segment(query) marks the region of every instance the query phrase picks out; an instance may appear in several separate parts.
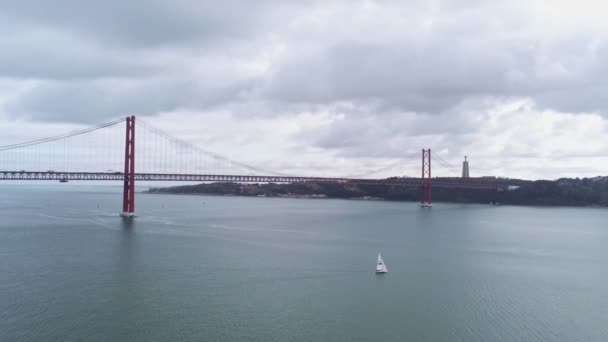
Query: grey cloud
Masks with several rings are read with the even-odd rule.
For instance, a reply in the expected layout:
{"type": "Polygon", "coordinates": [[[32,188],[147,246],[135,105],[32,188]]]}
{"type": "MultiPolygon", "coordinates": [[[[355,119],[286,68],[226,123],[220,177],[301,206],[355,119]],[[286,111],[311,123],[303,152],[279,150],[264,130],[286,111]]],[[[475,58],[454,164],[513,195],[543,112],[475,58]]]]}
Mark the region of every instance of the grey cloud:
{"type": "Polygon", "coordinates": [[[1,12],[14,18],[18,18],[34,26],[50,27],[85,35],[90,39],[100,40],[111,44],[124,44],[130,46],[143,46],[165,44],[171,45],[192,40],[205,39],[223,36],[229,37],[247,35],[256,30],[256,26],[263,26],[270,10],[277,6],[276,2],[261,2],[228,0],[221,3],[205,1],[179,0],[170,1],[146,0],[120,1],[116,0],[83,2],[76,0],[40,1],[33,0],[13,1],[0,1],[1,12]]]}
{"type": "MultiPolygon", "coordinates": [[[[395,112],[378,116],[375,112],[361,113],[355,116],[343,116],[333,121],[325,127],[302,131],[297,139],[324,149],[337,151],[339,156],[351,158],[400,158],[413,151],[417,152],[420,148],[432,146],[439,147],[452,146],[452,153],[462,154],[460,147],[465,146],[474,139],[471,133],[476,133],[486,118],[484,113],[480,112],[475,113],[469,109],[463,111],[457,110],[439,115],[428,115],[413,113],[395,112]]],[[[489,105],[482,108],[487,109],[489,105]]]]}
{"type": "Polygon", "coordinates": [[[455,105],[470,96],[477,96],[489,94],[509,94],[511,86],[507,82],[509,65],[500,60],[505,57],[485,55],[478,49],[464,48],[466,42],[449,42],[442,39],[435,42],[422,44],[380,45],[365,45],[357,43],[340,44],[329,48],[321,57],[310,60],[297,60],[278,66],[276,73],[269,83],[268,96],[295,102],[330,103],[334,101],[374,101],[384,106],[404,110],[436,113],[455,105]]]}
{"type": "Polygon", "coordinates": [[[145,115],[185,108],[199,110],[224,103],[237,101],[244,97],[251,81],[247,75],[221,75],[224,61],[241,56],[240,63],[247,63],[247,55],[241,48],[249,49],[257,33],[276,21],[269,19],[288,6],[271,1],[263,3],[228,1],[221,3],[180,0],[176,1],[112,1],[83,3],[79,1],[63,0],[51,2],[25,1],[0,1],[0,28],[3,38],[0,44],[0,79],[29,80],[37,86],[6,99],[0,110],[10,117],[26,117],[32,120],[53,121],[98,122],[119,114],[134,113],[145,115]]]}
{"type": "Polygon", "coordinates": [[[570,112],[598,112],[608,114],[608,100],[605,95],[608,90],[608,40],[604,39],[599,40],[594,36],[586,37],[575,36],[560,43],[559,53],[547,56],[539,68],[545,68],[544,72],[535,81],[531,93],[539,106],[570,112]]]}
{"type": "Polygon", "coordinates": [[[139,78],[190,66],[180,65],[185,58],[191,61],[198,55],[202,58],[228,56],[237,47],[255,42],[258,33],[269,28],[286,6],[273,2],[256,3],[252,2],[226,1],[219,5],[213,2],[185,0],[170,1],[122,1],[86,2],[67,0],[43,2],[29,0],[19,1],[0,1],[0,33],[4,37],[0,43],[0,77],[20,79],[48,79],[61,80],[110,77],[139,78]]]}
{"type": "Polygon", "coordinates": [[[33,30],[12,36],[5,36],[0,43],[0,69],[0,75],[6,78],[25,79],[44,79],[67,80],[89,79],[109,77],[136,78],[148,76],[158,71],[156,67],[138,58],[142,55],[133,51],[115,50],[109,50],[66,35],[48,31],[33,30]]]}
{"type": "MultiPolygon", "coordinates": [[[[112,1],[83,3],[75,0],[62,0],[50,2],[0,0],[0,16],[10,19],[0,24],[0,30],[6,38],[0,44],[0,78],[36,79],[38,86],[6,101],[2,109],[13,117],[28,117],[33,120],[89,122],[124,113],[153,114],[179,109],[205,110],[213,106],[236,109],[235,115],[277,115],[314,108],[334,108],[344,102],[353,106],[342,111],[345,116],[358,116],[357,107],[378,117],[410,112],[455,116],[487,98],[530,97],[542,107],[560,110],[607,112],[608,105],[603,94],[608,88],[608,50],[605,38],[581,33],[558,39],[525,29],[524,1],[509,5],[483,2],[478,0],[440,2],[437,7],[424,1],[374,1],[373,6],[388,9],[377,13],[358,27],[352,18],[365,12],[364,2],[338,2],[226,1],[222,3],[190,0],[112,1]],[[213,66],[200,69],[198,63],[210,57],[218,61],[234,58],[243,64],[267,54],[263,71],[244,75],[214,73],[213,66]],[[400,28],[392,34],[376,38],[373,34],[382,34],[384,26],[400,28]],[[389,11],[403,13],[403,18],[390,17],[393,22],[384,23],[389,11]],[[319,12],[319,18],[307,18],[315,28],[308,30],[306,17],[319,12]]],[[[411,133],[424,132],[426,128],[417,127],[426,120],[422,115],[417,122],[397,123],[411,127],[411,133]]],[[[459,125],[433,126],[433,132],[459,132],[459,125]]],[[[328,138],[318,144],[328,147],[340,143],[328,138]]]]}
{"type": "Polygon", "coordinates": [[[453,108],[463,102],[476,97],[531,97],[543,107],[572,112],[591,111],[607,113],[608,103],[604,94],[608,88],[608,67],[604,61],[608,59],[608,42],[602,41],[600,46],[592,51],[588,51],[588,46],[594,44],[593,39],[579,36],[551,47],[540,46],[532,41],[512,41],[476,42],[464,37],[434,37],[422,42],[409,42],[377,45],[352,42],[335,45],[327,48],[320,55],[309,58],[297,58],[277,66],[273,76],[268,81],[266,91],[269,97],[291,102],[308,103],[330,103],[334,101],[348,101],[378,104],[378,109],[424,112],[436,114],[453,108]]]}
{"type": "MultiPolygon", "coordinates": [[[[437,114],[451,109],[473,98],[492,96],[499,98],[508,97],[530,97],[543,107],[572,112],[592,111],[608,113],[608,103],[602,95],[608,87],[608,42],[604,35],[576,32],[563,37],[545,36],[532,32],[526,35],[518,25],[525,26],[525,21],[507,10],[508,15],[490,19],[483,15],[485,10],[495,13],[501,6],[492,7],[487,5],[472,10],[467,7],[454,13],[455,19],[443,19],[429,31],[414,37],[397,37],[387,41],[356,37],[325,45],[321,42],[317,53],[292,53],[283,61],[274,65],[272,76],[265,81],[265,96],[286,102],[307,103],[331,103],[337,101],[347,101],[366,104],[375,103],[379,112],[410,111],[437,114]],[[502,23],[498,30],[495,19],[502,23]]],[[[403,31],[408,31],[408,25],[404,22],[403,31]]],[[[453,8],[455,3],[447,2],[453,8]]]]}
{"type": "Polygon", "coordinates": [[[209,108],[224,103],[238,95],[241,90],[247,88],[246,82],[232,84],[221,87],[194,79],[166,79],[162,78],[132,81],[115,79],[106,80],[71,82],[45,82],[34,87],[17,98],[9,101],[5,106],[10,117],[17,118],[28,118],[40,121],[55,121],[89,123],[94,123],[109,118],[131,114],[144,115],[152,115],[160,112],[184,109],[194,109],[209,108]]]}

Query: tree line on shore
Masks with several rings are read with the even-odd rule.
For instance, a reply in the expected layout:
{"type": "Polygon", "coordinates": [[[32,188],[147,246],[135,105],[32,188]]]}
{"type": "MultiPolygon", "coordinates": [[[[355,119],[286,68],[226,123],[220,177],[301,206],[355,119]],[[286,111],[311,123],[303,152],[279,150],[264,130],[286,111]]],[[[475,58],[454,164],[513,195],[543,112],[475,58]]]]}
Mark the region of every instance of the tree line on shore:
{"type": "MultiPolygon", "coordinates": [[[[500,191],[469,189],[459,189],[433,188],[433,201],[444,202],[469,203],[495,203],[519,205],[576,206],[608,206],[608,177],[596,177],[596,178],[545,180],[532,181],[513,179],[498,179],[505,189],[500,191]],[[511,185],[511,189],[507,191],[507,185],[511,185]]],[[[149,189],[150,193],[169,193],[252,196],[289,197],[323,196],[327,198],[349,199],[372,198],[393,201],[419,201],[421,189],[390,185],[330,184],[311,183],[277,184],[273,183],[255,184],[221,183],[205,183],[201,184],[149,189]]]]}

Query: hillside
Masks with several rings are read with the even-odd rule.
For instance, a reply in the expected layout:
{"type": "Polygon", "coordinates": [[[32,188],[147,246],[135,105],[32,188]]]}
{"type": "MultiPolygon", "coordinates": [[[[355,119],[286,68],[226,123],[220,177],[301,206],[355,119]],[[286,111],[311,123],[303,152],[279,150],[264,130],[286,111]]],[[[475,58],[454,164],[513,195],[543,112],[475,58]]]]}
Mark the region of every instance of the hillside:
{"type": "MultiPolygon", "coordinates": [[[[608,177],[595,177],[597,178],[546,180],[530,181],[514,179],[498,179],[501,185],[510,186],[511,190],[500,191],[451,189],[433,188],[433,200],[438,202],[479,203],[497,202],[502,204],[525,205],[563,206],[608,206],[608,177]]],[[[149,193],[198,194],[252,196],[320,198],[363,199],[373,199],[395,201],[418,201],[420,197],[419,189],[394,186],[374,185],[298,183],[288,184],[248,184],[226,183],[202,184],[149,189],[149,193]]]]}

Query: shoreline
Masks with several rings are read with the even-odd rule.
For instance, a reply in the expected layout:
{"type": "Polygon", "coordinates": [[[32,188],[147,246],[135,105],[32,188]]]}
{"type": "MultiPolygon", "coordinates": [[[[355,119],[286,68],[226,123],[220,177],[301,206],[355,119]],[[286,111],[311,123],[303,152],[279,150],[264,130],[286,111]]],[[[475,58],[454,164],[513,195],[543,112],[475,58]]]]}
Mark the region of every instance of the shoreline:
{"type": "MultiPolygon", "coordinates": [[[[257,196],[249,195],[227,194],[222,194],[186,192],[170,192],[154,191],[147,190],[139,193],[158,195],[175,195],[198,196],[223,197],[263,198],[290,199],[321,200],[338,200],[357,201],[411,203],[418,203],[418,201],[402,200],[392,200],[381,198],[356,198],[324,197],[305,197],[308,195],[278,196],[257,196]]],[[[608,206],[594,205],[555,205],[531,204],[497,203],[465,202],[443,201],[434,201],[433,203],[460,204],[465,205],[482,205],[503,207],[507,206],[536,208],[577,208],[600,209],[608,209],[608,206]]]]}
{"type": "Polygon", "coordinates": [[[342,198],[338,197],[328,197],[325,195],[295,195],[273,196],[248,195],[230,194],[201,193],[191,192],[171,192],[155,191],[145,190],[140,193],[149,194],[172,195],[206,196],[219,197],[235,197],[258,198],[267,198],[290,199],[305,199],[328,200],[351,200],[366,201],[370,201],[403,202],[413,202],[415,201],[397,200],[387,200],[383,198],[371,197],[367,196],[367,197],[342,198]]]}

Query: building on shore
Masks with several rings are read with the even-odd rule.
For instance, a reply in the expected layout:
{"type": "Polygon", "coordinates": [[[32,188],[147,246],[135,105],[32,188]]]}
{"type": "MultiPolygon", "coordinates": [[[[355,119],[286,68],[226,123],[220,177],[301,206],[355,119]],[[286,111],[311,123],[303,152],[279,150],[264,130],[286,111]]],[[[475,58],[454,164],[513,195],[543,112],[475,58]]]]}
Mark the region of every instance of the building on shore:
{"type": "Polygon", "coordinates": [[[462,178],[468,178],[470,177],[469,172],[469,163],[467,159],[467,155],[466,157],[465,155],[462,168],[462,178]]]}

